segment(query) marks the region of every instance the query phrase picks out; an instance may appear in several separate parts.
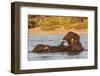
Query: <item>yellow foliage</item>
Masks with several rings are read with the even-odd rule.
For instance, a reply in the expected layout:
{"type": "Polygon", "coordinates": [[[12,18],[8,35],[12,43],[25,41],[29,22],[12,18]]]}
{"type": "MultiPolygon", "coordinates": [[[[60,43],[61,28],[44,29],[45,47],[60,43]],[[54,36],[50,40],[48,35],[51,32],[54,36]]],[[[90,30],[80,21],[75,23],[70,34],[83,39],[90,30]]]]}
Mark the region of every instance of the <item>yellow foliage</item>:
{"type": "Polygon", "coordinates": [[[78,17],[64,16],[45,16],[33,15],[29,15],[28,18],[28,26],[31,26],[31,28],[37,27],[41,27],[42,30],[56,30],[54,29],[59,28],[63,26],[65,30],[66,29],[72,29],[72,28],[80,30],[78,29],[87,29],[88,27],[88,19],[85,17],[78,17]]]}

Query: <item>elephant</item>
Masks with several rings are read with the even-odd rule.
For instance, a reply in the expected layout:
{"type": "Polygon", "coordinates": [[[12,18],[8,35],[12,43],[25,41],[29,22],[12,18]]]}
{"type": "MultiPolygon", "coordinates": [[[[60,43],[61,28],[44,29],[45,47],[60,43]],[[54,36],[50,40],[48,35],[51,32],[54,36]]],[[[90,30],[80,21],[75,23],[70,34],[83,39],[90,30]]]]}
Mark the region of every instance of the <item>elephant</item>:
{"type": "Polygon", "coordinates": [[[62,40],[61,44],[57,46],[52,46],[48,45],[38,44],[32,51],[32,52],[39,53],[48,53],[61,52],[68,52],[68,54],[77,54],[83,51],[84,49],[82,46],[81,42],[80,44],[80,36],[77,34],[73,32],[68,32],[64,37],[62,40]],[[66,40],[68,43],[68,44],[66,47],[64,44],[66,40]]]}

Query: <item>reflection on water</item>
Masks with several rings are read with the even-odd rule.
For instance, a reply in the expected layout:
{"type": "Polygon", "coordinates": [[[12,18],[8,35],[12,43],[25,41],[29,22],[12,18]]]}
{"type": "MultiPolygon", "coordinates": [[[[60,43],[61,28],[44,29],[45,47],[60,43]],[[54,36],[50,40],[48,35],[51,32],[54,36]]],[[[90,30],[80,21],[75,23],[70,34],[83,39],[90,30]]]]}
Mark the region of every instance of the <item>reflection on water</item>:
{"type": "MultiPolygon", "coordinates": [[[[68,55],[68,53],[44,53],[46,54],[33,53],[31,52],[34,47],[39,44],[46,44],[52,46],[56,46],[60,44],[62,39],[63,39],[64,35],[33,35],[35,36],[30,36],[28,42],[29,40],[29,47],[28,58],[29,62],[31,60],[49,60],[64,59],[81,59],[88,58],[88,51],[84,51],[77,55],[68,55]]],[[[88,39],[87,35],[81,35],[80,38],[81,36],[80,41],[81,42],[83,47],[86,49],[88,48],[87,44],[88,45],[87,41],[88,39]]]]}

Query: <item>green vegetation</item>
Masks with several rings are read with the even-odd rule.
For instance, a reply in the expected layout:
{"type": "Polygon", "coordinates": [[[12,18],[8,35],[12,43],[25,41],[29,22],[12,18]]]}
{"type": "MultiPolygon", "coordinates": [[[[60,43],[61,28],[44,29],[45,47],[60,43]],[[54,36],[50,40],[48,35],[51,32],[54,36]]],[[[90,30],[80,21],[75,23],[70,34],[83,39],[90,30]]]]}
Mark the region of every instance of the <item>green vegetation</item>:
{"type": "Polygon", "coordinates": [[[42,30],[55,30],[57,28],[64,27],[64,29],[72,29],[73,28],[78,30],[81,29],[87,29],[88,27],[88,21],[87,17],[78,17],[64,16],[46,16],[34,15],[36,16],[32,15],[28,15],[28,27],[30,28],[41,27],[42,30]]]}

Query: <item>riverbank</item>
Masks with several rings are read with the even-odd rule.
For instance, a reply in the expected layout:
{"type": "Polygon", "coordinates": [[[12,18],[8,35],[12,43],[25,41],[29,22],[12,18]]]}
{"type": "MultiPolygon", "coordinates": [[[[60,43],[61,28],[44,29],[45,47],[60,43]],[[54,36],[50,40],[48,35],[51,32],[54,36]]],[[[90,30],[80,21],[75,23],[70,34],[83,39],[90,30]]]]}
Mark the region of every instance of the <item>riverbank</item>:
{"type": "Polygon", "coordinates": [[[81,30],[71,29],[67,30],[62,28],[58,28],[54,30],[46,31],[40,29],[42,28],[38,27],[36,28],[34,28],[28,29],[29,36],[36,35],[43,35],[41,34],[46,35],[52,34],[50,35],[55,34],[63,34],[63,35],[68,33],[70,31],[74,32],[80,35],[87,34],[88,32],[88,30],[86,29],[79,29],[81,30]]]}

